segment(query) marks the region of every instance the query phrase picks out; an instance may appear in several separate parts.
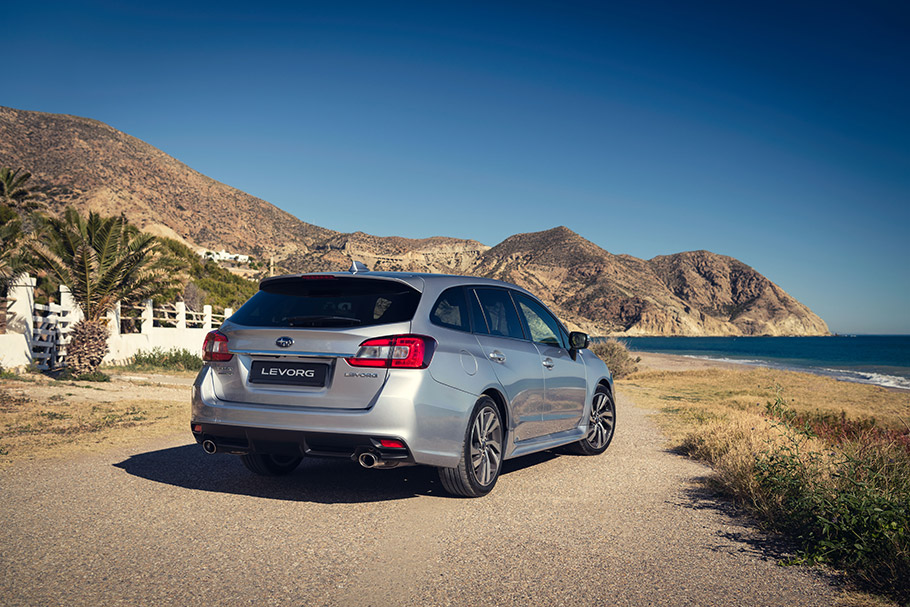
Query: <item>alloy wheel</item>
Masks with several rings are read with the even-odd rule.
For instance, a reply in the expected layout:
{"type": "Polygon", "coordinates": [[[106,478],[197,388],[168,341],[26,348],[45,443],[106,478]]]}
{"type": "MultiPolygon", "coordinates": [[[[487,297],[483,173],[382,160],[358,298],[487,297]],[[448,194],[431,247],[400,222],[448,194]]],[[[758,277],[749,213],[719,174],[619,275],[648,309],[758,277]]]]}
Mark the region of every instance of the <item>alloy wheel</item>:
{"type": "Polygon", "coordinates": [[[615,420],[615,413],[612,401],[607,394],[601,392],[597,392],[592,403],[591,420],[589,432],[586,438],[591,447],[598,450],[602,448],[608,443],[612,436],[615,420]]]}
{"type": "Polygon", "coordinates": [[[486,486],[494,482],[497,478],[502,456],[502,429],[497,412],[488,406],[482,409],[475,418],[472,428],[470,444],[470,459],[475,479],[480,485],[486,486]]]}

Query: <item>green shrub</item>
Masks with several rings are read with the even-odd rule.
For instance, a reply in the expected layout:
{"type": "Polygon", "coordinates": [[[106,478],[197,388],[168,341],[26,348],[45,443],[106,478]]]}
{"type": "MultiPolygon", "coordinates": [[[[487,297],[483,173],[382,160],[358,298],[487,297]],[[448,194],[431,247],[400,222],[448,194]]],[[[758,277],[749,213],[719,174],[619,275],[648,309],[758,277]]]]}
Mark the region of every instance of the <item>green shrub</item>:
{"type": "MultiPolygon", "coordinates": [[[[162,238],[161,242],[173,255],[188,266],[187,281],[194,283],[203,293],[202,304],[211,304],[217,313],[227,307],[237,308],[258,291],[258,282],[249,280],[234,274],[211,259],[203,259],[194,251],[185,245],[169,238],[162,238]]],[[[161,298],[161,302],[172,301],[177,294],[183,291],[185,284],[161,298]]]]}
{"type": "Polygon", "coordinates": [[[71,370],[65,368],[56,378],[59,381],[78,381],[101,382],[110,382],[110,376],[107,375],[100,371],[94,371],[77,375],[73,374],[71,370]]]}
{"type": "Polygon", "coordinates": [[[140,351],[131,358],[126,367],[135,370],[158,370],[181,371],[196,371],[202,368],[203,362],[199,355],[188,350],[175,348],[165,351],[160,347],[150,350],[140,351]]]}
{"type": "Polygon", "coordinates": [[[610,338],[604,341],[591,344],[590,348],[592,352],[605,362],[613,375],[614,379],[620,379],[638,371],[637,364],[642,359],[639,357],[633,357],[629,351],[625,343],[614,338],[610,338]]]}
{"type": "Polygon", "coordinates": [[[765,496],[759,509],[773,526],[795,537],[801,548],[800,557],[806,561],[826,563],[847,571],[863,586],[888,594],[902,602],[910,602],[910,454],[903,444],[887,433],[864,431],[852,439],[840,432],[833,446],[831,439],[821,439],[831,447],[823,452],[808,448],[809,441],[818,438],[810,422],[800,419],[779,398],[767,410],[786,440],[758,454],[755,466],[755,479],[765,496]]]}

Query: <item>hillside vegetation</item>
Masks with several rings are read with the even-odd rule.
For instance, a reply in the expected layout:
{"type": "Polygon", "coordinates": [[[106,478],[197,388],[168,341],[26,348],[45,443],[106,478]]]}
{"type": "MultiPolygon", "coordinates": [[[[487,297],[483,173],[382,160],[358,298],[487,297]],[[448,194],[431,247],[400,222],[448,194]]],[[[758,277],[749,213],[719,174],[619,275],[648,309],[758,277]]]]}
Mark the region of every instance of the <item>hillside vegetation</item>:
{"type": "MultiPolygon", "coordinates": [[[[262,200],[208,178],[148,144],[95,120],[0,107],[0,166],[28,168],[40,203],[56,214],[69,204],[84,212],[94,210],[110,216],[121,213],[142,230],[197,248],[252,255],[263,262],[272,259],[290,272],[346,270],[353,259],[364,261],[370,269],[449,273],[501,278],[528,288],[553,307],[570,326],[597,335],[827,335],[825,322],[759,272],[739,260],[707,251],[684,252],[646,260],[610,253],[565,227],[512,236],[492,248],[476,241],[441,237],[418,239],[375,236],[361,232],[345,234],[308,224],[262,200]]],[[[226,293],[213,281],[206,281],[194,263],[195,284],[223,306],[243,292],[241,284],[232,282],[226,293]]],[[[606,234],[623,226],[604,226],[606,234]]]]}
{"type": "Polygon", "coordinates": [[[162,238],[164,245],[174,256],[185,264],[187,278],[180,289],[180,293],[173,293],[174,297],[184,298],[193,309],[201,309],[201,305],[210,304],[216,312],[221,312],[226,308],[236,309],[258,290],[258,282],[246,279],[227,270],[211,259],[204,259],[187,246],[173,239],[162,238]],[[191,294],[195,294],[196,301],[189,302],[193,297],[187,297],[191,294]],[[194,285],[195,289],[189,286],[194,285]]]}

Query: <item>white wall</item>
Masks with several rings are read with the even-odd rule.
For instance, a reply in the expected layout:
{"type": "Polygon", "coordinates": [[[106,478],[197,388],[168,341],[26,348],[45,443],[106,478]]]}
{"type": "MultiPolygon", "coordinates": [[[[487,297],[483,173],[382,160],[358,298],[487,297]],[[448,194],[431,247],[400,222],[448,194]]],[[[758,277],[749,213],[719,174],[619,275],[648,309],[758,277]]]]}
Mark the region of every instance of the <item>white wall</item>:
{"type": "MultiPolygon", "coordinates": [[[[103,363],[124,363],[139,352],[159,348],[163,350],[184,349],[201,355],[205,335],[233,313],[231,308],[226,309],[224,315],[213,315],[211,306],[205,306],[202,314],[187,313],[184,302],[176,302],[168,320],[177,327],[154,327],[156,314],[164,314],[160,309],[155,310],[151,301],[146,301],[141,312],[141,333],[120,334],[120,303],[108,314],[110,334],[108,343],[109,353],[104,357],[103,363]],[[195,320],[196,327],[188,327],[188,317],[195,320]]],[[[0,335],[0,365],[7,369],[27,366],[34,361],[33,347],[38,347],[34,341],[35,314],[34,297],[35,278],[23,275],[10,290],[9,297],[15,300],[8,312],[7,333],[0,335]]],[[[61,287],[60,305],[70,311],[68,322],[75,322],[83,316],[65,287],[61,287]]]]}
{"type": "Polygon", "coordinates": [[[165,351],[173,349],[184,349],[201,356],[204,339],[209,330],[201,328],[185,328],[181,330],[173,328],[152,327],[148,333],[128,334],[112,334],[108,342],[109,351],[102,362],[106,364],[124,364],[133,356],[139,352],[160,348],[165,351]]]}
{"type": "Polygon", "coordinates": [[[0,335],[0,365],[5,369],[22,368],[32,362],[31,348],[32,344],[32,337],[35,278],[27,275],[23,275],[18,277],[9,290],[8,297],[15,300],[7,313],[7,333],[0,335]]]}
{"type": "Polygon", "coordinates": [[[7,370],[24,367],[28,365],[31,361],[31,345],[26,335],[17,333],[8,333],[0,335],[0,366],[7,370]]]}

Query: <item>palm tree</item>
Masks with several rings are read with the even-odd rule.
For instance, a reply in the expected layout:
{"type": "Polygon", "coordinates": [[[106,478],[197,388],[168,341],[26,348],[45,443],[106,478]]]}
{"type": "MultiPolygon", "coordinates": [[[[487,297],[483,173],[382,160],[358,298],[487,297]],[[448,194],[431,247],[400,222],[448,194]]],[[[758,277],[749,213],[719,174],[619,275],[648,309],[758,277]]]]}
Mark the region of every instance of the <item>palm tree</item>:
{"type": "Polygon", "coordinates": [[[165,253],[156,237],[141,233],[122,217],[103,217],[93,212],[85,219],[72,208],[67,208],[62,218],[42,218],[38,236],[27,244],[32,269],[45,271],[70,290],[75,301],[82,310],[83,318],[72,329],[70,342],[67,348],[67,366],[75,376],[96,370],[107,352],[108,327],[105,316],[118,302],[135,303],[172,287],[179,277],[173,272],[164,270],[165,253]]]}
{"type": "Polygon", "coordinates": [[[18,255],[19,241],[22,236],[21,223],[12,211],[0,205],[0,296],[4,295],[13,278],[18,274],[18,255]]]}
{"type": "Polygon", "coordinates": [[[7,324],[7,300],[8,290],[15,277],[19,274],[20,261],[19,250],[19,242],[22,236],[20,223],[13,212],[0,206],[0,333],[5,332],[7,324]],[[10,213],[14,219],[3,217],[4,212],[10,213]]]}
{"type": "Polygon", "coordinates": [[[31,173],[25,170],[21,167],[14,171],[9,167],[0,167],[0,200],[12,207],[26,207],[26,201],[35,197],[25,186],[25,184],[31,177],[31,173]]]}

